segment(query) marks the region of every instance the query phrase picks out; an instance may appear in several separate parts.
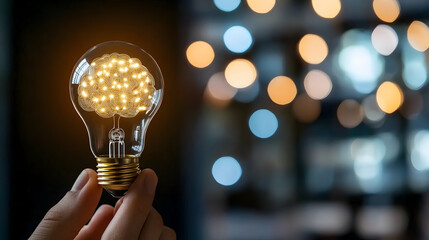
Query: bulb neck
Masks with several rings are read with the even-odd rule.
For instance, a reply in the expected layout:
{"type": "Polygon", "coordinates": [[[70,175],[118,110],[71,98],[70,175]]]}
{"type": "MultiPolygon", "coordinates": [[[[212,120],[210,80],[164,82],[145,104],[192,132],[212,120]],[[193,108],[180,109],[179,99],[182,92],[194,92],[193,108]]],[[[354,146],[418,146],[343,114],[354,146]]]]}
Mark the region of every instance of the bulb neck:
{"type": "Polygon", "coordinates": [[[127,192],[129,187],[134,181],[140,172],[139,163],[139,157],[132,156],[127,154],[124,158],[97,157],[97,167],[98,183],[108,192],[114,197],[119,198],[123,196],[127,192]]]}

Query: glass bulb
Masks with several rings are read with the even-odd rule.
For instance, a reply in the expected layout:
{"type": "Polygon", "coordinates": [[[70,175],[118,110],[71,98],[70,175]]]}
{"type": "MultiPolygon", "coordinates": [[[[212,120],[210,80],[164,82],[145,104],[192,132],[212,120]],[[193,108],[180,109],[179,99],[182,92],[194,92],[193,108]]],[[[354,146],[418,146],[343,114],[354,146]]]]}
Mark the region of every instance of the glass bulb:
{"type": "Polygon", "coordinates": [[[72,72],[70,80],[70,96],[76,110],[84,122],[88,132],[91,151],[97,160],[98,181],[113,197],[122,197],[140,172],[139,163],[139,157],[143,151],[146,131],[149,124],[162,102],[164,84],[161,70],[153,58],[138,46],[126,42],[116,41],[112,41],[99,44],[90,49],[79,59],[72,72]]]}

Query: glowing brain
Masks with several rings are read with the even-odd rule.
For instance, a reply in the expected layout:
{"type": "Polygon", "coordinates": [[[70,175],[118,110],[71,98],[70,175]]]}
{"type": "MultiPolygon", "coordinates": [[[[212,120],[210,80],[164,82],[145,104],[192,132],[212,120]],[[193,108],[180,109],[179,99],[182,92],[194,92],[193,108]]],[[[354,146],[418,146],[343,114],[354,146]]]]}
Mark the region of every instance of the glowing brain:
{"type": "Polygon", "coordinates": [[[146,111],[150,110],[153,104],[152,100],[155,90],[154,83],[154,79],[145,66],[142,65],[139,59],[133,58],[125,54],[111,53],[113,54],[106,54],[99,58],[94,59],[88,73],[82,76],[78,89],[78,100],[81,107],[86,111],[94,111],[100,116],[104,118],[110,118],[116,114],[120,116],[128,118],[136,116],[140,112],[146,111]]]}

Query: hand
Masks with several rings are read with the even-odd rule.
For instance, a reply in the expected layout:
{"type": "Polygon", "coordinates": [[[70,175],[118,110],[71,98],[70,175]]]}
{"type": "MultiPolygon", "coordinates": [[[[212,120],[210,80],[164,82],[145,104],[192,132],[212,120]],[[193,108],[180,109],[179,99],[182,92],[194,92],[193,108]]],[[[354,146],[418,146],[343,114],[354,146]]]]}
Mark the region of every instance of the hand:
{"type": "Polygon", "coordinates": [[[157,177],[153,170],[146,169],[141,172],[134,183],[130,187],[128,193],[117,202],[115,208],[109,205],[103,205],[93,214],[100,199],[102,191],[102,188],[98,185],[96,173],[90,169],[86,169],[79,176],[71,189],[55,206],[50,209],[29,239],[76,239],[80,240],[91,239],[121,239],[132,240],[137,239],[144,240],[148,239],[165,240],[176,239],[175,232],[164,225],[161,215],[152,207],[152,204],[155,193],[157,182],[157,177]],[[91,221],[86,225],[89,220],[92,217],[91,221]]]}

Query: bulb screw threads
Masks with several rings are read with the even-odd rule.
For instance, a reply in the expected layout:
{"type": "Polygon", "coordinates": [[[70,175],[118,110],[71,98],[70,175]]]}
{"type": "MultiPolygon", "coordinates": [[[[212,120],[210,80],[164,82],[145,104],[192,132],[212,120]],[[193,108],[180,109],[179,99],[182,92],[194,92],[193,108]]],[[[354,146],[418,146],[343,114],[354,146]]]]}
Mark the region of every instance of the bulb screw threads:
{"type": "Polygon", "coordinates": [[[98,183],[108,192],[114,197],[119,198],[123,196],[127,192],[129,187],[134,181],[140,172],[139,163],[139,158],[134,156],[128,155],[122,158],[97,157],[97,167],[98,183]]]}

